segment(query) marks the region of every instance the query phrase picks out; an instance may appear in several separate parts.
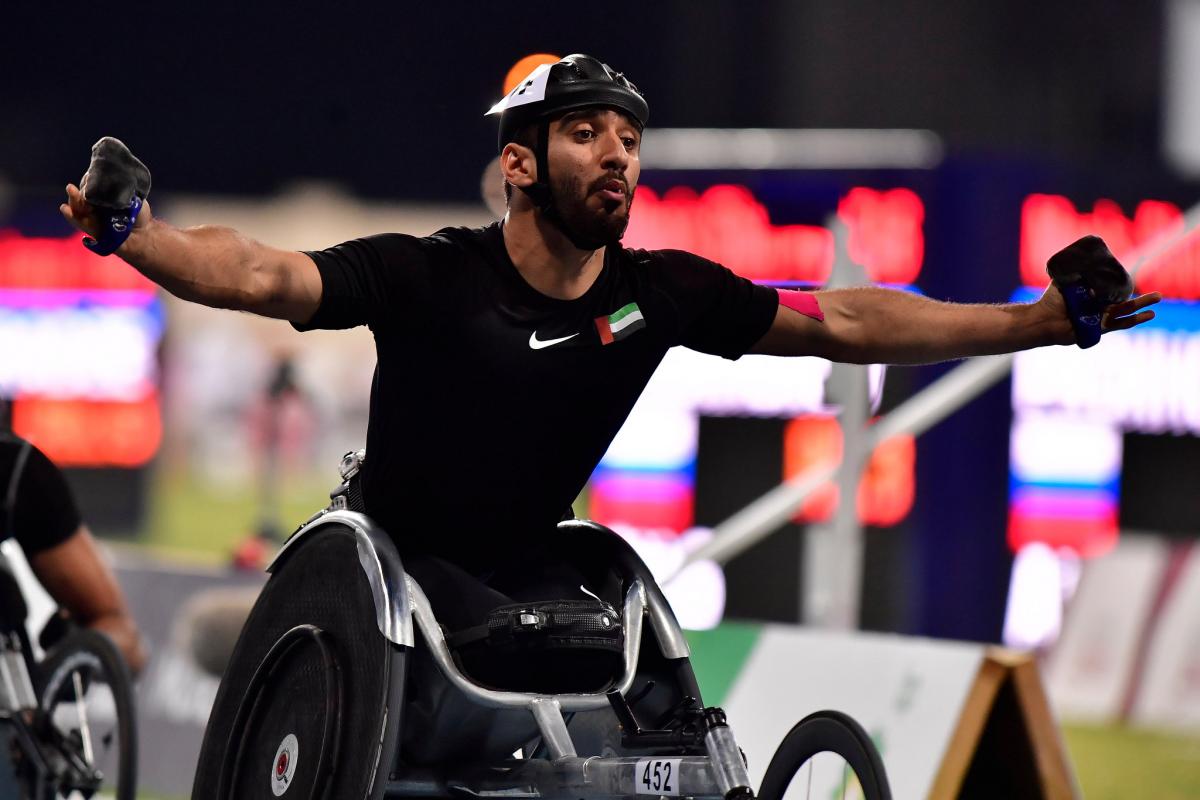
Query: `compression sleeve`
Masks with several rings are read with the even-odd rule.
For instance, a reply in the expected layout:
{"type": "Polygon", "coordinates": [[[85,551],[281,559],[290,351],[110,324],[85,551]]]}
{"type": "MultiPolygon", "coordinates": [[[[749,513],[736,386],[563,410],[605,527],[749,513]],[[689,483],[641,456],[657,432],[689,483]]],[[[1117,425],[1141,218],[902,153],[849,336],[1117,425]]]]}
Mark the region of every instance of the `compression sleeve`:
{"type": "Polygon", "coordinates": [[[292,323],[295,328],[302,331],[317,329],[344,329],[366,324],[374,328],[403,313],[417,301],[426,280],[428,241],[401,234],[390,233],[352,240],[324,250],[306,252],[316,264],[322,280],[321,303],[313,317],[307,323],[292,323]]]}
{"type": "Polygon", "coordinates": [[[80,527],[82,520],[73,496],[61,472],[41,451],[35,447],[30,450],[18,479],[12,511],[12,533],[27,556],[62,543],[80,527]]]}
{"type": "Polygon", "coordinates": [[[750,350],[762,337],[773,323],[779,300],[778,293],[773,289],[755,284],[719,264],[683,251],[664,250],[656,252],[661,274],[661,286],[676,309],[679,325],[677,343],[694,350],[735,360],[750,350]]]}

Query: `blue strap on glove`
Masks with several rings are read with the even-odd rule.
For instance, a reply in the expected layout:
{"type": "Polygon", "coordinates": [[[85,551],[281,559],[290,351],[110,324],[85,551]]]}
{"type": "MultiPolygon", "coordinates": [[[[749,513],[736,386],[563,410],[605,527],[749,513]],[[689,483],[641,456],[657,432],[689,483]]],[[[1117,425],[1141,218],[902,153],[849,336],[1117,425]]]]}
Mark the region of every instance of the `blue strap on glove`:
{"type": "Polygon", "coordinates": [[[148,168],[134,156],[124,143],[112,137],[103,137],[92,147],[89,168],[79,183],[84,198],[92,207],[101,225],[99,237],[84,237],[83,245],[97,254],[107,256],[116,251],[129,236],[151,187],[151,177],[148,168]]]}
{"type": "Polygon", "coordinates": [[[1047,263],[1047,272],[1064,299],[1078,346],[1082,349],[1090,348],[1099,342],[1103,332],[1101,325],[1104,313],[1111,305],[1125,301],[1131,296],[1133,289],[1131,277],[1098,236],[1085,236],[1052,256],[1047,263]]]}
{"type": "Polygon", "coordinates": [[[85,247],[101,256],[107,256],[115,252],[125,241],[132,231],[144,201],[141,197],[134,196],[125,212],[96,208],[102,224],[102,228],[98,239],[86,235],[82,241],[85,247]]]}

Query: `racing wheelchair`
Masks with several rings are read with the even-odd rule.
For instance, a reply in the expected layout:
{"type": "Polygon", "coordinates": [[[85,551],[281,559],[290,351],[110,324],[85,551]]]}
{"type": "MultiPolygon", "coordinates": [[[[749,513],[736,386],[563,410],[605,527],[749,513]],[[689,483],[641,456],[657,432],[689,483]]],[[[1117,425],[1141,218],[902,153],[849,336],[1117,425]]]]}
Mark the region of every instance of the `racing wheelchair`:
{"type": "Polygon", "coordinates": [[[51,617],[38,638],[46,656],[36,659],[25,626],[27,611],[24,596],[4,557],[0,555],[0,797],[27,800],[47,800],[100,797],[131,800],[136,797],[137,743],[134,692],[128,667],[116,646],[100,633],[75,626],[62,612],[51,617]]]}
{"type": "MultiPolygon", "coordinates": [[[[633,550],[613,532],[592,522],[569,519],[559,523],[559,535],[582,543],[612,571],[617,600],[520,602],[498,608],[468,636],[444,628],[420,583],[404,569],[394,542],[362,510],[356,479],[362,451],[343,459],[341,484],[331,495],[333,502],[295,530],[268,566],[270,576],[245,623],[218,690],[203,741],[192,800],[332,798],[478,797],[585,799],[647,795],[742,800],[754,798],[745,760],[721,709],[703,706],[686,640],[658,585],[633,550]]],[[[891,798],[881,759],[862,727],[838,712],[817,712],[793,727],[768,769],[758,797],[780,800],[803,764],[823,750],[837,753],[867,799],[891,798]]]]}

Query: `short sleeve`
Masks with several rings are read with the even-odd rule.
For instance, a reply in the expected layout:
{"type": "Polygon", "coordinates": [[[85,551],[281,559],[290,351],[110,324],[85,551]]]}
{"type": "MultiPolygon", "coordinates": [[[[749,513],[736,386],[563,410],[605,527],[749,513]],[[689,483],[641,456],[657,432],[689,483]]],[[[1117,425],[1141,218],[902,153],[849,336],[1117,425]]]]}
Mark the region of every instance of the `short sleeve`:
{"type": "Polygon", "coordinates": [[[366,324],[374,328],[384,323],[392,315],[404,313],[405,309],[418,306],[427,282],[428,254],[429,241],[406,235],[391,233],[352,240],[324,250],[306,252],[316,264],[322,280],[321,302],[314,316],[305,323],[292,323],[298,330],[327,329],[344,329],[366,324]]]}
{"type": "Polygon", "coordinates": [[[683,251],[665,250],[654,252],[657,257],[660,288],[667,293],[678,314],[679,320],[678,343],[690,349],[735,360],[750,350],[769,329],[774,320],[778,304],[778,296],[775,290],[755,284],[719,264],[683,251]]]}
{"type": "Polygon", "coordinates": [[[30,450],[18,480],[16,495],[12,510],[12,534],[27,555],[48,549],[63,542],[78,529],[82,521],[73,496],[61,472],[41,451],[35,447],[30,450]]]}

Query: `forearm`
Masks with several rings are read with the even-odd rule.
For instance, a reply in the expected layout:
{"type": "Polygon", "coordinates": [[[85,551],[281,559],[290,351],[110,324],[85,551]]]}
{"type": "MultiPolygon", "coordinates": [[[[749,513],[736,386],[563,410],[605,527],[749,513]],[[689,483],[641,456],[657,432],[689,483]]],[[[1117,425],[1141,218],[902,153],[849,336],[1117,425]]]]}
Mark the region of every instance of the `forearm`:
{"type": "Polygon", "coordinates": [[[842,362],[905,364],[931,363],[967,357],[1017,351],[1061,341],[1071,332],[1066,317],[1057,318],[1037,304],[960,304],[941,302],[907,292],[876,287],[865,287],[817,292],[818,300],[825,314],[827,357],[842,362]]]}
{"type": "Polygon", "coordinates": [[[102,631],[112,638],[136,674],[144,665],[147,655],[137,628],[115,576],[104,560],[90,532],[82,524],[73,535],[58,545],[31,554],[29,560],[33,573],[51,596],[80,624],[102,631]]]}
{"type": "Polygon", "coordinates": [[[180,229],[155,218],[144,225],[139,225],[116,253],[151,280],[182,299],[214,307],[253,311],[270,292],[270,249],[230,228],[209,226],[180,229]]]}

